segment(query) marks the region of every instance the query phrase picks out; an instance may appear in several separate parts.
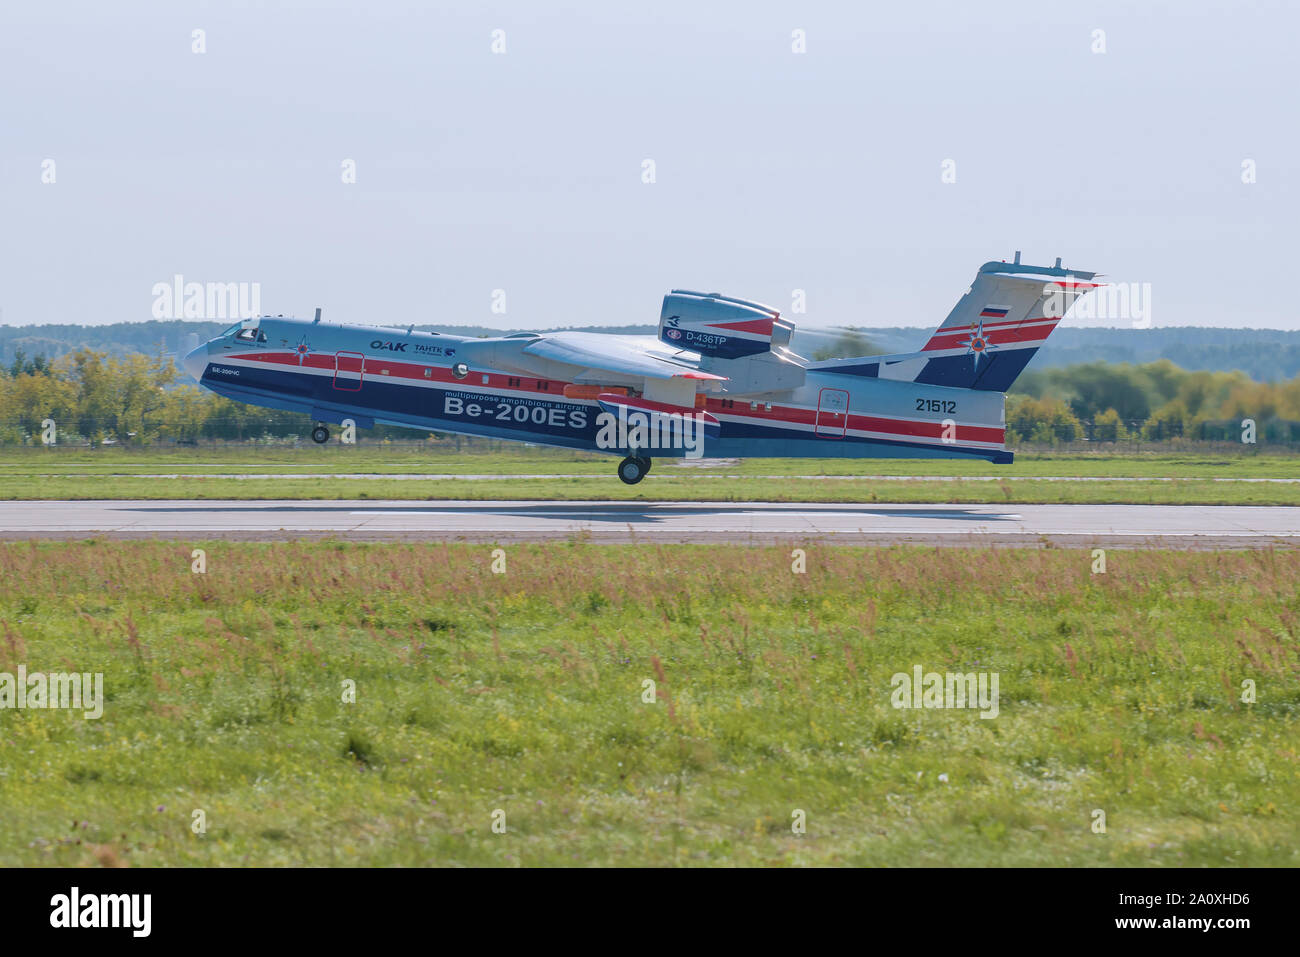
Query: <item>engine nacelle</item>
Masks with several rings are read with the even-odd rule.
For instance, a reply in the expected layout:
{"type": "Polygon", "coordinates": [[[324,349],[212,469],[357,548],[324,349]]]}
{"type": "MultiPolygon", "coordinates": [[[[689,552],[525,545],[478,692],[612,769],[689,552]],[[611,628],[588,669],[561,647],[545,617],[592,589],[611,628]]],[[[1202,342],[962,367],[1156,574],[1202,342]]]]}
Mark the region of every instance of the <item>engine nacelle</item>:
{"type": "Polygon", "coordinates": [[[788,347],[794,325],[780,318],[778,311],[762,304],[715,294],[707,294],[683,290],[673,290],[664,298],[659,327],[659,339],[666,344],[683,348],[705,356],[723,359],[737,359],[788,347]]]}

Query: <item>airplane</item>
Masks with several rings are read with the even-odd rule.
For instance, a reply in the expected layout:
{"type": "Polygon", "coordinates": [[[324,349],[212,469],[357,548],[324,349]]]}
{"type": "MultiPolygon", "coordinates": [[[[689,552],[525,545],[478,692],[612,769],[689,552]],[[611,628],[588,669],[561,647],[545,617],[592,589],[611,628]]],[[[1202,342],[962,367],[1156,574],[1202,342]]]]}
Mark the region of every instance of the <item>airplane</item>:
{"type": "Polygon", "coordinates": [[[967,458],[1005,465],[1014,459],[1005,446],[1004,394],[1076,299],[1101,285],[1093,272],[1021,264],[1019,251],[1012,262],[986,262],[950,313],[917,352],[811,361],[790,350],[794,324],[767,305],[714,293],[672,289],[664,298],[656,337],[565,331],[472,338],[399,328],[324,323],[318,308],[312,320],[269,316],[241,321],[186,355],[181,364],[202,386],[237,401],[311,415],[315,443],[329,441],[328,423],[370,428],[379,423],[437,432],[473,435],[622,455],[616,474],[629,486],[642,481],[656,457],[967,458]]]}

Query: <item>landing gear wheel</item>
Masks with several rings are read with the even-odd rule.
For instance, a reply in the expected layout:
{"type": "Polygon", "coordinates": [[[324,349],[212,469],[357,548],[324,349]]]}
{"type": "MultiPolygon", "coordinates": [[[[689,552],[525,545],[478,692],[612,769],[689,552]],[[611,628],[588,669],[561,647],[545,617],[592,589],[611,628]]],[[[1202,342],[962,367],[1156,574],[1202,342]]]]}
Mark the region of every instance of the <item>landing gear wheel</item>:
{"type": "Polygon", "coordinates": [[[648,474],[651,469],[652,461],[649,457],[639,457],[639,461],[642,463],[643,469],[643,474],[648,474]]]}
{"type": "Polygon", "coordinates": [[[648,459],[635,458],[629,456],[621,461],[618,467],[618,476],[625,484],[634,485],[641,481],[649,469],[648,459]]]}
{"type": "Polygon", "coordinates": [[[329,441],[330,435],[329,430],[324,426],[316,426],[311,433],[311,437],[314,442],[318,444],[323,444],[329,441]]]}

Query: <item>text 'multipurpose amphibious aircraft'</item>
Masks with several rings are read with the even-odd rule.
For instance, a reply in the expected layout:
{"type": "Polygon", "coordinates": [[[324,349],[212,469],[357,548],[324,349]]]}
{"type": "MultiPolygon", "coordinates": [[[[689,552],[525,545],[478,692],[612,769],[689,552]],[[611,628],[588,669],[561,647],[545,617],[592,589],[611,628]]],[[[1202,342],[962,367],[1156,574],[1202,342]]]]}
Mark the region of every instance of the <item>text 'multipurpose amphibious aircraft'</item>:
{"type": "MultiPolygon", "coordinates": [[[[353,422],[364,429],[379,423],[620,454],[619,478],[634,485],[649,471],[652,457],[936,457],[1012,461],[1004,445],[1004,394],[1077,297],[1097,287],[1094,273],[1023,265],[1016,260],[983,264],[969,289],[919,352],[809,362],[789,349],[794,325],[769,306],[717,294],[674,290],[664,298],[657,336],[564,332],[471,338],[394,328],[334,324],[282,317],[244,320],[185,356],[183,365],[204,387],[241,402],[306,413],[319,423],[353,422]]],[[[318,424],[312,439],[327,442],[330,432],[318,424]]]]}

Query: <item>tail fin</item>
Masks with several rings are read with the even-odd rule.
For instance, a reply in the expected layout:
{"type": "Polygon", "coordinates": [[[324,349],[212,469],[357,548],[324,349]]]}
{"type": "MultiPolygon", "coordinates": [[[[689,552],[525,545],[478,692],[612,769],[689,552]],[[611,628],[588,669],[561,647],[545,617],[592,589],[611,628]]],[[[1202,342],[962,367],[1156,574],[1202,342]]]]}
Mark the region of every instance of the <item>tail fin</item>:
{"type": "Polygon", "coordinates": [[[922,348],[922,352],[931,356],[913,381],[937,385],[1005,392],[1046,340],[1075,299],[1101,284],[1092,281],[1096,274],[1062,269],[1059,258],[1054,267],[1021,266],[1018,253],[1014,263],[990,262],[981,267],[972,286],[922,348]]]}
{"type": "Polygon", "coordinates": [[[990,262],[981,267],[972,285],[918,353],[819,363],[808,368],[823,371],[872,376],[950,387],[1002,392],[1008,389],[1078,297],[1103,284],[1092,281],[1097,273],[1066,270],[1058,262],[1052,268],[1021,265],[1018,252],[1014,263],[990,262]]]}

